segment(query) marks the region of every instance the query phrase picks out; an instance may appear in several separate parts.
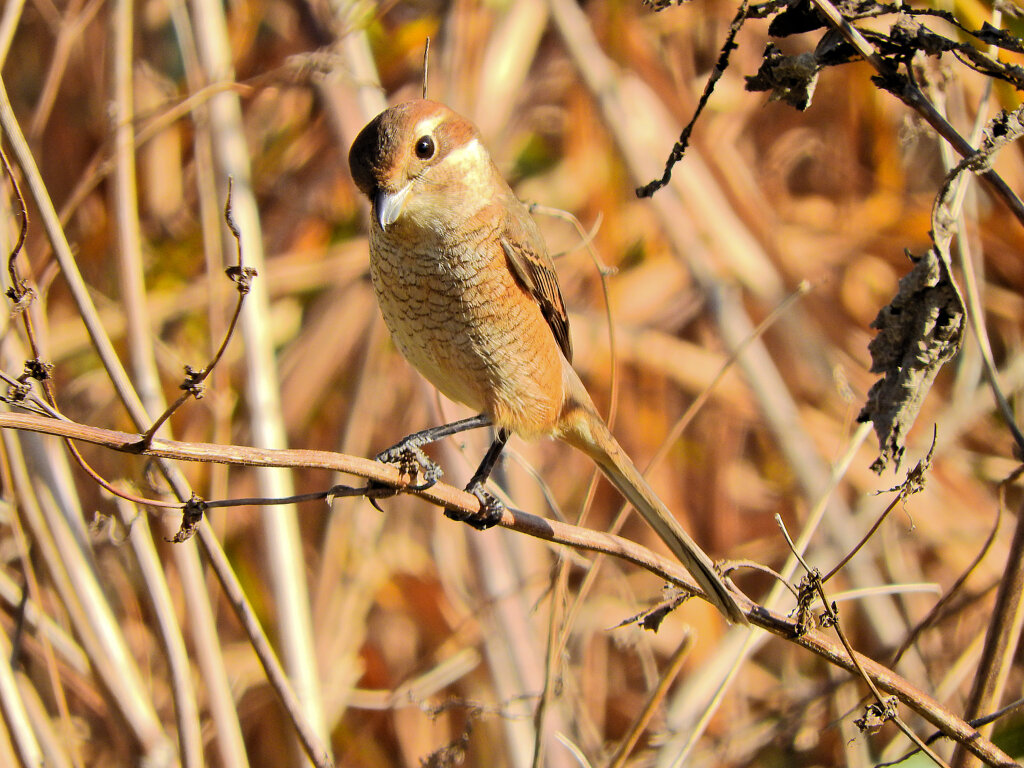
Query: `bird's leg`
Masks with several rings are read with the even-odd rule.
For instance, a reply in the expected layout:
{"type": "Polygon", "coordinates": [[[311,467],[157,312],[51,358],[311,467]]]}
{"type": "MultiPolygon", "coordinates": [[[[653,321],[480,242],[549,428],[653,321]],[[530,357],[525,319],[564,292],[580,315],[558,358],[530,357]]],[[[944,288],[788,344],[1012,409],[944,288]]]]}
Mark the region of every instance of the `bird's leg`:
{"type": "Polygon", "coordinates": [[[420,478],[423,482],[414,486],[410,486],[410,490],[424,490],[435,484],[443,474],[441,468],[423,452],[422,447],[448,436],[480,427],[490,426],[492,422],[486,414],[480,414],[475,416],[427,429],[411,434],[392,446],[377,454],[375,459],[381,462],[397,465],[404,474],[420,478]]]}
{"type": "Polygon", "coordinates": [[[485,530],[500,522],[504,506],[500,500],[484,488],[486,482],[509,438],[510,432],[501,427],[475,473],[465,490],[475,496],[480,502],[480,511],[474,514],[467,515],[460,511],[450,508],[445,508],[445,515],[451,519],[467,523],[478,530],[485,530]]]}

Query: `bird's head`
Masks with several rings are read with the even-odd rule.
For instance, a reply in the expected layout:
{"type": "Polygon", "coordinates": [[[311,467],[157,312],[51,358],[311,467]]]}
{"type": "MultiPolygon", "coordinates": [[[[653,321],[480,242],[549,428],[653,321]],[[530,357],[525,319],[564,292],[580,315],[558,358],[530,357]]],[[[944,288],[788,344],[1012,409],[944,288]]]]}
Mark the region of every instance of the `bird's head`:
{"type": "Polygon", "coordinates": [[[423,98],[401,103],[382,112],[363,128],[350,149],[349,162],[353,180],[371,202],[373,218],[384,231],[400,220],[413,222],[423,226],[436,225],[439,221],[470,214],[489,201],[488,188],[496,174],[488,154],[480,142],[478,129],[469,121],[442,104],[423,98]]]}

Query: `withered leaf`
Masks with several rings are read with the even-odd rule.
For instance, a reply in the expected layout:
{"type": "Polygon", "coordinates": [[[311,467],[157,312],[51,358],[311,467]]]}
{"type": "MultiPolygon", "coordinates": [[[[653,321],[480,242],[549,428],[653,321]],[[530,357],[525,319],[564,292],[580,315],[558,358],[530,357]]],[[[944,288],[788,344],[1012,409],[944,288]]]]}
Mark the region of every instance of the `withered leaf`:
{"type": "Polygon", "coordinates": [[[871,388],[865,405],[857,419],[862,422],[871,421],[879,440],[880,453],[871,469],[880,474],[891,460],[898,469],[905,449],[905,439],[940,368],[954,356],[959,349],[963,334],[964,305],[944,261],[934,248],[917,259],[911,271],[900,280],[898,294],[880,312],[872,324],[879,332],[869,345],[872,361],[871,372],[884,374],[871,388]]]}
{"type": "Polygon", "coordinates": [[[784,55],[774,44],[769,43],[766,47],[759,70],[755,75],[746,77],[745,89],[749,91],[770,91],[772,100],[785,102],[799,110],[806,110],[810,105],[817,82],[818,75],[822,68],[814,53],[805,53],[793,56],[784,55]]]}
{"type": "Polygon", "coordinates": [[[884,374],[868,393],[867,402],[858,417],[861,422],[871,421],[879,438],[880,454],[871,468],[879,474],[893,460],[897,469],[905,449],[905,439],[941,366],[957,353],[963,337],[965,309],[962,297],[950,272],[950,245],[956,229],[956,217],[949,208],[957,178],[965,172],[983,172],[989,168],[996,153],[1006,145],[1024,136],[1024,106],[1012,112],[1000,112],[987,124],[978,150],[964,159],[947,176],[933,206],[932,219],[933,248],[915,261],[913,269],[900,282],[899,291],[890,304],[881,310],[872,324],[880,332],[869,345],[872,361],[872,372],[884,374]]]}

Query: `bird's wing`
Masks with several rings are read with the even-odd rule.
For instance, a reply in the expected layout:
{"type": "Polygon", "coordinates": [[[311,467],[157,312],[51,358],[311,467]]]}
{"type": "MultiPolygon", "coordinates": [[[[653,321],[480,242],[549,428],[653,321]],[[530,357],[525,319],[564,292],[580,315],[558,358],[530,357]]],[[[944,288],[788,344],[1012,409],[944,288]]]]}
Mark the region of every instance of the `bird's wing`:
{"type": "Polygon", "coordinates": [[[513,273],[537,303],[566,359],[572,362],[572,351],[568,317],[561,294],[553,262],[548,254],[538,228],[524,206],[511,206],[500,241],[513,273]]]}

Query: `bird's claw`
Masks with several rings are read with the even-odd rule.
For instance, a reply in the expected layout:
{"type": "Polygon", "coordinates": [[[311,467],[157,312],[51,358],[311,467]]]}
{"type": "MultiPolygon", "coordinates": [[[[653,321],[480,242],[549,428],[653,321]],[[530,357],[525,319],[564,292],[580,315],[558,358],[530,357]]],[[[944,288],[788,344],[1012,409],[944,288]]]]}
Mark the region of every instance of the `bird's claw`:
{"type": "Polygon", "coordinates": [[[499,499],[485,489],[481,483],[471,483],[465,490],[475,496],[480,501],[480,509],[474,513],[469,513],[450,507],[445,508],[445,516],[455,521],[464,522],[479,531],[484,531],[499,523],[502,518],[505,506],[499,499]]]}
{"type": "Polygon", "coordinates": [[[398,494],[398,489],[375,480],[369,480],[364,491],[364,495],[372,506],[379,512],[384,513],[384,509],[379,504],[379,499],[389,498],[398,494]]]}
{"type": "Polygon", "coordinates": [[[397,466],[402,474],[414,479],[421,479],[420,483],[407,485],[405,490],[418,491],[426,490],[436,484],[443,475],[443,471],[438,464],[428,457],[419,446],[402,442],[377,454],[375,460],[380,462],[397,466]]]}

